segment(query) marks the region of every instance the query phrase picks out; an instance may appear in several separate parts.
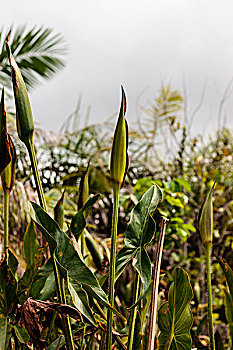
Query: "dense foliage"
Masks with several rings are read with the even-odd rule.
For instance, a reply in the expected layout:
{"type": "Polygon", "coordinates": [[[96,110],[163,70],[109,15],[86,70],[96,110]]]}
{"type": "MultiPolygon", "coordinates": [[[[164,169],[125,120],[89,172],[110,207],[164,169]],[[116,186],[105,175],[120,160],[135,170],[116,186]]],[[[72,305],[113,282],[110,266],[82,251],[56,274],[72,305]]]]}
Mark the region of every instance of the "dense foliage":
{"type": "MultiPolygon", "coordinates": [[[[62,134],[57,135],[38,129],[34,134],[39,169],[43,190],[38,185],[34,167],[27,142],[23,143],[19,140],[12,116],[8,114],[8,131],[15,145],[17,155],[14,186],[9,195],[9,251],[6,245],[6,191],[4,187],[0,189],[0,230],[2,241],[2,260],[0,264],[0,349],[22,349],[33,345],[35,349],[57,349],[65,346],[69,349],[104,349],[107,335],[107,348],[111,348],[111,335],[116,349],[152,349],[150,329],[152,309],[156,311],[158,303],[158,323],[155,318],[154,336],[159,349],[208,349],[211,337],[208,326],[207,305],[205,247],[202,243],[197,220],[201,205],[215,182],[213,219],[214,223],[211,244],[214,253],[212,271],[213,313],[216,349],[232,349],[233,275],[232,269],[233,181],[232,170],[233,136],[229,129],[223,128],[208,139],[190,135],[182,117],[183,99],[179,92],[163,86],[157,97],[150,106],[142,110],[147,115],[134,131],[129,125],[128,152],[130,163],[122,186],[126,164],[121,168],[122,159],[126,156],[125,102],[123,93],[121,109],[118,122],[118,128],[113,139],[114,126],[110,123],[98,124],[75,129],[75,119],[64,127],[62,134]],[[118,212],[116,189],[121,186],[119,202],[119,220],[115,222],[117,255],[114,259],[113,283],[111,277],[113,243],[112,214],[118,212]],[[163,253],[161,263],[157,255],[163,229],[164,233],[163,253]],[[115,292],[112,302],[108,289],[109,270],[115,292]],[[158,296],[151,282],[160,280],[158,296]],[[113,330],[108,315],[113,314],[113,330]],[[40,202],[45,192],[46,204],[40,202]],[[113,181],[120,176],[119,186],[113,181]],[[110,158],[111,150],[113,155],[110,169],[110,158]],[[123,153],[119,157],[119,145],[123,153]]],[[[23,40],[35,37],[37,43],[49,49],[49,42],[44,41],[44,31],[33,29],[23,40]]],[[[0,166],[4,158],[2,140],[10,144],[5,126],[1,124],[1,157],[0,166]]],[[[8,150],[7,166],[12,162],[13,154],[8,150]]],[[[4,75],[10,75],[3,56],[4,75]]],[[[4,119],[4,100],[1,104],[1,123],[4,119]]],[[[26,44],[18,48],[13,44],[14,51],[20,53],[26,44]]],[[[3,185],[6,176],[2,165],[1,173],[3,185]]],[[[27,74],[30,80],[30,68],[27,74]]]]}

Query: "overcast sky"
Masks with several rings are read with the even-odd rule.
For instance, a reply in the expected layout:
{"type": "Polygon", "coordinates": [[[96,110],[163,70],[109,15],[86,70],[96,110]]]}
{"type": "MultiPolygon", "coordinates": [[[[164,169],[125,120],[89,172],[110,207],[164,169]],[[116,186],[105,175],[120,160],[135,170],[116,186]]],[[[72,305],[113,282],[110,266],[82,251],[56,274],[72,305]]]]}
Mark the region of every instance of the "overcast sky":
{"type": "MultiPolygon", "coordinates": [[[[89,104],[91,107],[90,122],[103,121],[118,111],[120,100],[120,84],[125,87],[128,103],[128,119],[132,126],[136,118],[136,103],[138,96],[142,95],[140,101],[143,105],[156,96],[162,83],[170,83],[173,88],[182,91],[184,80],[187,88],[190,113],[198,104],[205,81],[207,82],[205,99],[195,119],[194,132],[207,132],[217,128],[217,119],[219,103],[228,84],[233,75],[233,0],[116,0],[69,0],[61,2],[50,0],[35,1],[29,0],[1,2],[1,23],[4,28],[13,24],[44,25],[54,28],[54,32],[62,32],[69,48],[66,68],[51,80],[44,83],[30,94],[35,119],[38,126],[54,131],[58,131],[63,122],[75,108],[80,94],[82,94],[82,113],[84,117],[89,104]]],[[[227,124],[233,128],[233,94],[231,94],[225,104],[224,113],[227,117],[227,124]]]]}

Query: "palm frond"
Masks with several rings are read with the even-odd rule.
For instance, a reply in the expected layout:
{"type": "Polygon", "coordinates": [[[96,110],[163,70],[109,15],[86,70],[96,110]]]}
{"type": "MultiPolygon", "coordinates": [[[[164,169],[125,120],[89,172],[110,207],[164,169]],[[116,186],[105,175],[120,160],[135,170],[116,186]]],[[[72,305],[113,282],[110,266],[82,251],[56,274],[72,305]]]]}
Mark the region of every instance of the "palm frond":
{"type": "MultiPolygon", "coordinates": [[[[36,26],[29,30],[26,26],[20,26],[12,29],[9,42],[11,47],[12,52],[20,69],[28,89],[35,87],[37,84],[41,82],[41,78],[49,79],[57,72],[61,70],[65,65],[64,57],[67,53],[67,47],[61,34],[54,34],[52,28],[36,27],[36,26]]],[[[7,30],[0,30],[0,85],[9,88],[11,83],[10,75],[11,75],[5,43],[6,36],[8,32],[7,30]]]]}

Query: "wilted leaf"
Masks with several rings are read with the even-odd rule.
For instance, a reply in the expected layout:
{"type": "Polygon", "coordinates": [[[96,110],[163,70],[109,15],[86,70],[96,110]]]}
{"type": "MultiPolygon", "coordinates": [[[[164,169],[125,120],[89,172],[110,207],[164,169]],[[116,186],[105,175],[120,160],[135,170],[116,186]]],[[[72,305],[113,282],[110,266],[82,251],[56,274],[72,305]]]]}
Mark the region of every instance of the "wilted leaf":
{"type": "Polygon", "coordinates": [[[30,297],[24,303],[17,311],[16,320],[19,326],[24,325],[31,337],[36,350],[40,350],[47,349],[47,344],[43,337],[43,330],[45,327],[42,320],[45,319],[44,323],[45,322],[49,325],[52,316],[54,311],[56,311],[62,315],[63,317],[68,315],[77,320],[81,321],[81,316],[79,312],[74,308],[67,305],[60,304],[47,301],[39,301],[35,300],[30,297]]]}
{"type": "Polygon", "coordinates": [[[161,332],[158,339],[159,346],[159,350],[178,350],[191,349],[191,342],[190,329],[192,325],[193,317],[189,305],[193,295],[192,288],[190,283],[188,274],[181,268],[175,268],[173,275],[173,279],[174,281],[170,288],[168,301],[166,302],[160,307],[158,317],[158,322],[159,328],[161,332]]]}
{"type": "Polygon", "coordinates": [[[130,222],[126,231],[124,241],[125,245],[118,253],[116,257],[116,276],[119,276],[129,261],[133,258],[133,266],[135,267],[141,278],[145,292],[148,288],[150,284],[152,271],[151,268],[151,263],[145,247],[152,239],[155,231],[155,223],[152,216],[159,202],[162,198],[162,193],[158,186],[154,185],[145,193],[133,210],[130,222]]]}

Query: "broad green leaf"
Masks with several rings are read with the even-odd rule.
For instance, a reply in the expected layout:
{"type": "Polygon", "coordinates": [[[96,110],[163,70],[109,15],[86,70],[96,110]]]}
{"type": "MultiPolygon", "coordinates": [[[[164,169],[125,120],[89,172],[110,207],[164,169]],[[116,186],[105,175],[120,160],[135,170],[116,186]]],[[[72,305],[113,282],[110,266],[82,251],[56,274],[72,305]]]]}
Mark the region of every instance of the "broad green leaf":
{"type": "Polygon", "coordinates": [[[14,276],[10,269],[7,265],[5,257],[1,262],[0,267],[0,350],[4,350],[7,338],[7,319],[10,314],[14,312],[14,309],[17,302],[16,291],[16,281],[14,276]]]}
{"type": "Polygon", "coordinates": [[[175,268],[173,275],[173,282],[170,289],[168,301],[166,302],[160,307],[158,315],[158,322],[159,328],[161,332],[158,339],[159,346],[159,350],[186,350],[191,349],[191,342],[190,329],[192,325],[193,317],[189,305],[193,295],[193,293],[188,274],[181,268],[175,268]]]}
{"type": "Polygon", "coordinates": [[[89,320],[91,324],[96,325],[96,322],[90,307],[89,304],[87,294],[80,284],[76,283],[75,284],[74,280],[72,284],[68,282],[68,288],[70,292],[72,299],[73,303],[80,312],[89,320]]]}
{"type": "Polygon", "coordinates": [[[45,300],[51,297],[51,296],[55,291],[56,290],[55,279],[53,271],[53,266],[52,261],[50,258],[37,272],[33,280],[30,291],[30,296],[35,299],[44,300],[45,300]],[[53,287],[49,282],[46,281],[51,281],[52,278],[54,281],[53,287]],[[50,288],[51,289],[47,290],[47,285],[50,284],[50,288]]]}
{"type": "Polygon", "coordinates": [[[106,295],[100,286],[97,280],[91,271],[79,256],[74,248],[72,239],[64,232],[60,228],[58,224],[39,206],[35,203],[31,203],[34,210],[35,217],[33,218],[38,228],[46,238],[50,247],[51,252],[54,256],[61,274],[73,287],[78,294],[81,286],[87,293],[87,294],[99,301],[103,305],[111,309],[121,317],[122,317],[117,311],[110,306],[106,295]]]}
{"type": "Polygon", "coordinates": [[[12,249],[8,249],[8,265],[11,270],[11,271],[15,277],[15,275],[18,267],[18,261],[17,259],[11,250],[12,249]]]}
{"type": "Polygon", "coordinates": [[[151,263],[145,247],[152,239],[155,231],[155,223],[152,216],[159,202],[162,198],[162,194],[161,191],[157,185],[153,185],[142,197],[133,210],[130,222],[126,231],[124,241],[125,245],[118,253],[116,257],[116,277],[118,277],[121,273],[129,261],[133,260],[133,265],[138,272],[141,278],[144,289],[143,294],[148,289],[151,279],[152,270],[151,269],[151,263]]]}
{"type": "Polygon", "coordinates": [[[31,267],[34,262],[35,256],[35,255],[38,251],[39,247],[39,243],[38,243],[35,225],[31,220],[30,223],[28,225],[25,233],[23,246],[24,250],[24,254],[27,264],[27,269],[31,267]]]}
{"type": "Polygon", "coordinates": [[[30,337],[25,327],[22,324],[20,327],[17,325],[12,325],[12,328],[14,328],[15,333],[17,337],[20,342],[20,343],[27,344],[29,343],[30,339],[30,337]]]}
{"type": "Polygon", "coordinates": [[[88,213],[92,207],[100,197],[101,196],[100,194],[96,194],[87,201],[84,205],[77,213],[72,219],[70,229],[72,233],[76,236],[79,236],[81,232],[82,232],[86,225],[86,222],[85,217],[87,217],[88,213]]]}
{"type": "Polygon", "coordinates": [[[233,300],[229,292],[225,290],[225,311],[226,317],[228,324],[228,331],[231,341],[231,350],[233,349],[233,300]]]}
{"type": "Polygon", "coordinates": [[[141,322],[140,314],[139,313],[137,309],[134,332],[133,347],[131,347],[135,350],[140,350],[141,348],[141,343],[142,339],[141,328],[142,327],[141,322]]]}
{"type": "Polygon", "coordinates": [[[190,192],[191,190],[191,184],[190,186],[189,182],[182,178],[178,178],[174,180],[177,182],[188,191],[190,192]]]}
{"type": "Polygon", "coordinates": [[[26,270],[24,273],[23,277],[19,280],[17,290],[17,294],[19,298],[21,304],[26,301],[27,298],[31,295],[30,291],[36,275],[38,270],[41,266],[43,262],[44,252],[45,248],[39,248],[35,256],[33,264],[28,268],[26,270]]]}
{"type": "Polygon", "coordinates": [[[232,298],[233,300],[233,272],[229,265],[228,264],[224,259],[219,257],[220,256],[216,256],[217,259],[223,272],[224,272],[227,282],[230,292],[232,298]]]}

